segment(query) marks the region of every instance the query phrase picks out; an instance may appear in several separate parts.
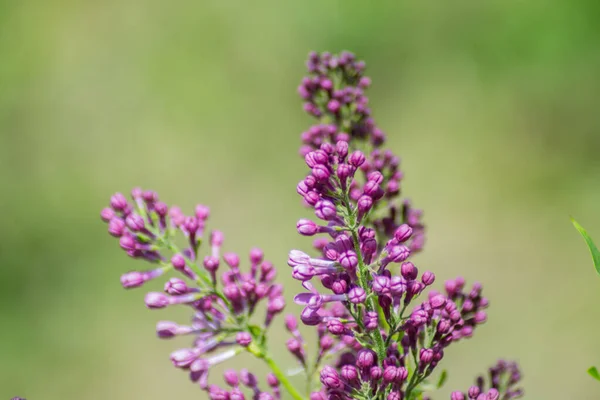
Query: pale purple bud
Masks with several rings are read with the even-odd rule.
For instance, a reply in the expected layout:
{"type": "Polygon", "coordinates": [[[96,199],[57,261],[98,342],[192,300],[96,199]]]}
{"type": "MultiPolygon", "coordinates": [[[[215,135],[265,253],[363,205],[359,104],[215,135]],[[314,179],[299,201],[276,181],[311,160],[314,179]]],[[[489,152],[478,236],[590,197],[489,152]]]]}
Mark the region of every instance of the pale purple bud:
{"type": "Polygon", "coordinates": [[[317,150],[307,154],[305,157],[305,160],[307,164],[310,168],[314,168],[317,165],[322,165],[327,164],[328,160],[328,158],[327,153],[321,150],[317,150]]]}
{"type": "Polygon", "coordinates": [[[434,296],[429,300],[429,301],[433,309],[440,309],[444,307],[446,303],[446,299],[443,295],[439,294],[434,296]]]}
{"type": "Polygon", "coordinates": [[[348,270],[354,269],[358,264],[358,258],[356,252],[352,250],[348,250],[339,255],[339,261],[342,266],[343,267],[348,270]]]}
{"type": "Polygon", "coordinates": [[[329,366],[325,366],[322,370],[320,376],[320,380],[322,384],[326,387],[330,389],[339,389],[343,388],[343,383],[340,378],[336,370],[329,366]]]}
{"type": "Polygon", "coordinates": [[[307,236],[312,236],[316,234],[319,230],[319,228],[314,222],[307,219],[300,219],[297,223],[297,231],[301,234],[307,236]]]}
{"type": "Polygon", "coordinates": [[[154,206],[154,208],[157,214],[161,217],[165,217],[168,213],[168,207],[165,203],[161,202],[156,202],[154,206]]]}
{"type": "Polygon", "coordinates": [[[171,263],[176,270],[182,270],[185,268],[186,264],[185,258],[180,254],[174,254],[171,259],[171,263]]]}
{"type": "Polygon", "coordinates": [[[121,282],[123,287],[127,289],[141,286],[145,281],[143,272],[132,271],[121,276],[121,282]]]}
{"type": "Polygon", "coordinates": [[[114,219],[115,215],[114,211],[110,208],[104,208],[101,212],[100,214],[101,218],[104,222],[109,222],[113,217],[114,219]]]}
{"type": "Polygon", "coordinates": [[[328,110],[333,113],[338,113],[341,105],[339,101],[335,99],[333,99],[328,102],[327,107],[328,110]]]}
{"type": "Polygon", "coordinates": [[[432,349],[421,349],[420,352],[419,358],[421,363],[425,364],[429,364],[433,360],[434,354],[434,353],[432,349]]]}
{"type": "Polygon", "coordinates": [[[454,391],[451,395],[451,400],[465,400],[465,397],[463,393],[458,391],[454,391]]]}
{"type": "Polygon", "coordinates": [[[145,226],[145,222],[144,220],[140,215],[131,213],[125,220],[127,226],[133,231],[135,232],[143,230],[145,226]]]}
{"type": "Polygon", "coordinates": [[[337,215],[337,211],[335,205],[331,201],[327,200],[319,200],[315,205],[315,213],[318,218],[325,220],[330,220],[334,219],[337,215]]]}
{"type": "Polygon", "coordinates": [[[292,276],[294,279],[302,281],[307,281],[312,279],[316,273],[315,269],[312,266],[308,265],[296,265],[293,269],[292,276]]]}
{"type": "Polygon", "coordinates": [[[132,236],[128,235],[123,235],[119,240],[120,247],[126,251],[131,250],[135,250],[136,245],[136,241],[135,240],[132,236]]]}
{"type": "Polygon", "coordinates": [[[239,345],[243,347],[247,347],[252,341],[252,338],[249,332],[238,332],[236,336],[236,341],[239,345]]]}
{"type": "Polygon", "coordinates": [[[285,318],[285,325],[288,331],[290,332],[294,332],[296,331],[298,327],[298,323],[296,317],[293,315],[286,315],[285,318]]]}
{"type": "Polygon", "coordinates": [[[146,294],[145,299],[145,303],[148,308],[154,309],[163,308],[169,305],[170,301],[168,296],[162,293],[156,292],[151,292],[146,294]]]}
{"type": "Polygon", "coordinates": [[[159,321],[156,326],[156,330],[158,337],[164,339],[171,338],[177,335],[179,329],[179,325],[173,322],[169,321],[159,321]]]}
{"type": "Polygon", "coordinates": [[[378,313],[375,311],[369,311],[365,314],[364,325],[365,323],[365,328],[367,331],[371,331],[377,328],[378,326],[378,313]]]}
{"type": "Polygon", "coordinates": [[[239,379],[236,371],[231,369],[224,371],[224,380],[228,385],[233,387],[238,386],[239,382],[239,379]]]}
{"type": "Polygon", "coordinates": [[[189,217],[185,218],[183,226],[186,231],[191,234],[195,234],[199,227],[199,225],[198,221],[196,217],[189,217]]]}
{"type": "Polygon", "coordinates": [[[123,211],[128,208],[128,204],[127,200],[123,194],[119,193],[115,193],[111,198],[110,200],[110,204],[113,209],[117,211],[123,211]]]}
{"type": "Polygon", "coordinates": [[[172,278],[165,283],[164,289],[168,294],[173,295],[179,295],[184,294],[189,292],[190,290],[185,281],[181,279],[177,278],[172,278]]]}
{"type": "Polygon", "coordinates": [[[500,396],[500,395],[497,389],[493,388],[490,388],[487,394],[487,400],[498,400],[500,396]]]}
{"type": "Polygon", "coordinates": [[[121,219],[117,217],[110,219],[108,226],[108,230],[109,234],[115,237],[119,237],[123,235],[125,227],[125,222],[121,219]]]}
{"type": "Polygon", "coordinates": [[[406,224],[401,224],[396,230],[394,234],[395,239],[400,243],[404,242],[410,238],[412,234],[413,230],[410,226],[406,224]]]}
{"type": "Polygon", "coordinates": [[[264,254],[262,250],[258,248],[253,248],[250,253],[250,260],[252,263],[257,264],[259,263],[263,260],[264,254]]]}
{"type": "Polygon", "coordinates": [[[184,348],[185,349],[180,349],[172,353],[171,354],[170,358],[175,367],[180,368],[188,368],[198,357],[197,353],[194,349],[190,349],[184,348]]]}
{"type": "Polygon", "coordinates": [[[224,236],[222,232],[217,230],[215,230],[211,232],[210,241],[211,246],[218,247],[222,245],[224,240],[224,236]]]}
{"type": "Polygon", "coordinates": [[[223,255],[224,262],[225,261],[230,267],[234,268],[238,268],[239,266],[240,261],[239,256],[235,253],[227,253],[223,255]]]}
{"type": "Polygon", "coordinates": [[[476,399],[479,395],[481,392],[480,388],[477,386],[471,386],[468,391],[468,394],[471,399],[476,399]]]}
{"type": "Polygon", "coordinates": [[[352,168],[347,164],[339,164],[336,172],[338,177],[343,184],[352,174],[352,168]]]}
{"type": "Polygon", "coordinates": [[[336,319],[332,319],[327,322],[327,328],[330,333],[337,336],[341,335],[346,331],[345,327],[343,323],[336,319]]]}
{"type": "Polygon", "coordinates": [[[268,373],[267,376],[267,383],[271,388],[275,388],[280,386],[280,383],[277,377],[272,373],[268,373]]]}
{"type": "Polygon", "coordinates": [[[363,303],[366,299],[366,293],[363,288],[357,286],[351,289],[348,294],[348,299],[351,303],[356,304],[363,303]]]}
{"type": "Polygon", "coordinates": [[[203,263],[204,267],[210,272],[213,273],[218,269],[219,265],[219,259],[216,257],[208,255],[204,258],[203,263]]]}
{"type": "Polygon", "coordinates": [[[399,246],[393,246],[391,250],[390,249],[389,258],[394,262],[401,262],[407,259],[410,255],[410,250],[405,246],[401,245],[399,246]]]}
{"type": "Polygon", "coordinates": [[[379,276],[375,276],[372,282],[372,288],[374,292],[378,294],[382,294],[389,293],[390,285],[390,278],[384,275],[377,275],[379,276]]]}
{"type": "Polygon", "coordinates": [[[392,295],[398,297],[402,295],[406,290],[406,284],[403,279],[399,276],[393,276],[390,281],[390,291],[392,295]]]}
{"type": "Polygon", "coordinates": [[[341,140],[336,142],[336,151],[340,159],[341,160],[345,159],[348,153],[348,148],[349,146],[347,141],[343,141],[341,140]]]}
{"type": "Polygon", "coordinates": [[[368,181],[372,181],[378,184],[380,184],[383,182],[384,178],[381,172],[379,171],[374,171],[368,174],[368,181]]]}
{"type": "Polygon", "coordinates": [[[209,217],[210,213],[210,209],[206,206],[201,204],[198,204],[195,208],[195,213],[196,217],[200,220],[205,220],[209,217]]]}
{"type": "Polygon", "coordinates": [[[376,355],[372,350],[363,348],[363,349],[359,350],[357,354],[356,363],[357,366],[362,369],[369,369],[375,363],[376,359],[376,355]]]}
{"type": "Polygon", "coordinates": [[[475,313],[474,319],[477,324],[479,324],[483,323],[487,320],[487,316],[485,312],[483,311],[479,311],[475,313]]]}

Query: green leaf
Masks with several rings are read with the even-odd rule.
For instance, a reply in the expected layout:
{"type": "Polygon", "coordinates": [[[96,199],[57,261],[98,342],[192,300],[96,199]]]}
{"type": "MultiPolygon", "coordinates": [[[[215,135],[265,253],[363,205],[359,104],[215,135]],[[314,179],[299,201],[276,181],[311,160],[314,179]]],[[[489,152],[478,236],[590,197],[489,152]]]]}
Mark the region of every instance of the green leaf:
{"type": "Polygon", "coordinates": [[[438,389],[442,387],[443,386],[447,379],[448,375],[446,370],[442,370],[442,371],[438,379],[437,386],[438,389]]]}
{"type": "Polygon", "coordinates": [[[599,381],[600,381],[600,374],[597,368],[595,367],[590,367],[587,371],[589,375],[593,377],[595,379],[599,381]]]}
{"type": "Polygon", "coordinates": [[[600,273],[600,252],[584,228],[580,225],[572,218],[571,219],[572,223],[582,236],[587,244],[593,259],[594,265],[596,270],[599,275],[600,273]]]}

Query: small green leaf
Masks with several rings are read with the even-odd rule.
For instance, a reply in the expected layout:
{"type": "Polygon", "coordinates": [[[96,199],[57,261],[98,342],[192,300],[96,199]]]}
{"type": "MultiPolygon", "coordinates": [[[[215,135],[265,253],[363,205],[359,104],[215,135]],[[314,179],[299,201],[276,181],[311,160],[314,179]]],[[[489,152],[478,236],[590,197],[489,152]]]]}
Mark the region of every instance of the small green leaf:
{"type": "Polygon", "coordinates": [[[446,369],[445,371],[444,369],[441,373],[437,383],[437,387],[438,389],[442,387],[446,381],[448,376],[446,369]]]}
{"type": "Polygon", "coordinates": [[[600,252],[584,228],[580,225],[572,218],[571,219],[572,223],[582,236],[587,244],[593,259],[594,265],[596,270],[599,275],[600,273],[600,252]]]}
{"type": "Polygon", "coordinates": [[[595,379],[599,381],[600,381],[600,373],[596,367],[590,367],[587,372],[591,376],[595,379]]]}

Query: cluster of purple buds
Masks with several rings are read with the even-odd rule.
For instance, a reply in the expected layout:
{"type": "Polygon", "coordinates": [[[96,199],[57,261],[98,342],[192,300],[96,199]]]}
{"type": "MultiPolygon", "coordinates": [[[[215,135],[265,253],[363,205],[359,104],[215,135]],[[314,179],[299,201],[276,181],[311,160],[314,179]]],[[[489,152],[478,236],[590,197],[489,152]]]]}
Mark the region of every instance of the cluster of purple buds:
{"type": "MultiPolygon", "coordinates": [[[[430,289],[423,300],[417,300],[436,280],[433,272],[419,270],[411,257],[423,249],[425,237],[422,213],[401,196],[400,159],[385,147],[385,136],[374,122],[365,93],[371,82],[364,74],[365,64],[346,51],[340,55],[310,53],[307,65],[309,74],[298,88],[306,111],[319,122],[301,135],[303,144],[300,151],[310,171],[297,186],[298,193],[320,222],[303,218],[296,223],[298,234],[316,237],[313,244],[317,255],[291,249],[287,260],[293,278],[301,283],[303,290],[295,295],[294,302],[302,307],[298,317],[286,315],[285,326],[290,335],[285,344],[306,377],[307,394],[303,397],[268,353],[267,331],[273,320],[285,307],[282,286],[274,283],[276,270],[257,248],[249,253],[249,268],[242,268],[240,257],[234,253],[222,253],[223,234],[214,230],[208,236],[208,254],[200,255],[209,209],[198,204],[193,215],[184,215],[180,209],[160,202],[155,192],[133,189],[131,203],[121,194],[115,194],[100,215],[127,255],[153,263],[155,268],[127,273],[120,279],[125,288],[138,287],[173,270],[179,274],[165,281],[164,292],[148,292],[145,302],[151,310],[177,304],[191,308],[191,320],[186,326],[163,320],[156,325],[159,338],[191,335],[192,346],[171,353],[173,365],[189,372],[189,376],[213,399],[228,400],[251,398],[255,400],[281,399],[283,389],[296,400],[348,400],[353,399],[430,400],[423,394],[432,388],[431,376],[451,344],[472,336],[476,328],[486,321],[488,301],[482,294],[481,284],[466,288],[463,277],[445,282],[443,293],[430,289]],[[225,388],[208,383],[209,369],[245,351],[264,361],[271,371],[267,377],[268,392],[260,389],[256,376],[247,370],[224,372],[225,388]],[[316,330],[317,343],[310,344],[299,328],[299,322],[316,330]],[[256,322],[256,309],[263,302],[266,314],[256,322]],[[184,248],[178,248],[175,238],[179,234],[185,238],[184,248]]],[[[510,400],[521,396],[522,390],[515,387],[521,376],[515,364],[500,362],[490,370],[490,382],[486,390],[483,377],[466,393],[454,392],[451,400],[510,400]]]]}
{"type": "Polygon", "coordinates": [[[101,217],[108,225],[109,233],[119,239],[120,246],[131,257],[151,262],[155,267],[149,270],[128,272],[120,278],[124,288],[140,287],[146,282],[162,276],[169,271],[175,271],[177,275],[166,280],[163,292],[148,292],[145,298],[146,306],[152,310],[178,304],[188,306],[191,311],[190,324],[182,325],[169,321],[159,321],[156,328],[158,337],[165,339],[186,335],[192,336],[192,347],[180,349],[171,354],[171,360],[176,367],[189,371],[191,380],[198,383],[204,390],[215,391],[208,384],[207,378],[210,367],[229,359],[250,345],[255,340],[264,340],[264,332],[275,316],[283,310],[285,305],[282,286],[274,283],[276,269],[272,263],[263,259],[263,252],[259,249],[251,249],[249,256],[249,268],[244,270],[239,256],[235,253],[222,253],[224,237],[220,231],[209,232],[209,252],[202,258],[200,250],[210,209],[198,204],[193,215],[184,215],[178,207],[169,207],[159,200],[155,192],[135,188],[132,192],[133,202],[129,202],[124,195],[117,193],[110,198],[110,207],[102,210],[101,217]],[[260,302],[266,302],[266,314],[257,327],[251,329],[250,320],[260,302]],[[179,248],[176,243],[177,233],[185,237],[185,247],[179,248]]]}
{"type": "Polygon", "coordinates": [[[521,379],[521,374],[517,363],[499,360],[496,365],[489,369],[489,381],[488,388],[486,391],[485,376],[478,377],[475,385],[471,386],[466,393],[456,391],[451,394],[451,400],[511,400],[523,397],[523,390],[517,386],[521,379]]]}

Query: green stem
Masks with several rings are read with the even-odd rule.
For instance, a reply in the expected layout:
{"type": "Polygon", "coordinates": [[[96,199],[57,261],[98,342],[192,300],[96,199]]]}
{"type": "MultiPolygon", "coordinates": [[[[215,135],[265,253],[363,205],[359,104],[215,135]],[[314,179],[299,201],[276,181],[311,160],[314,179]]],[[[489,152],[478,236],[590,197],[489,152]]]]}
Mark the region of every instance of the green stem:
{"type": "Polygon", "coordinates": [[[289,394],[296,400],[304,400],[303,396],[299,392],[288,379],[284,372],[280,369],[276,362],[269,356],[263,348],[253,343],[251,343],[247,350],[256,357],[263,360],[269,367],[273,373],[277,378],[281,384],[285,387],[289,394]]]}

